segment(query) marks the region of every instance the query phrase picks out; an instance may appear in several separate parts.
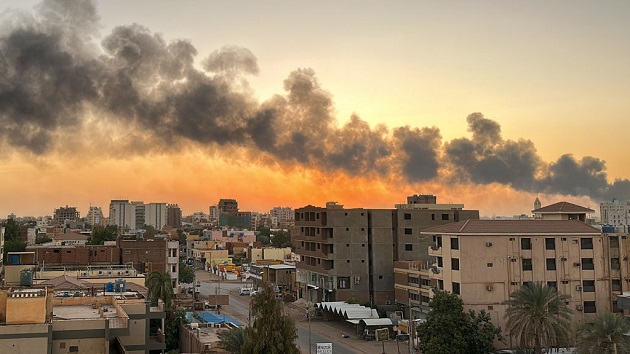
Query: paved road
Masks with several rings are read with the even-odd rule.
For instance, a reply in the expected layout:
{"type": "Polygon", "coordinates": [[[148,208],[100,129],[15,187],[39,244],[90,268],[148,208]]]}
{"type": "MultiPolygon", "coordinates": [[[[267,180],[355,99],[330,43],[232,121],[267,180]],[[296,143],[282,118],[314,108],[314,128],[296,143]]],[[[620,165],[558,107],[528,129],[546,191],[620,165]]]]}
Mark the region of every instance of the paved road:
{"type": "MultiPolygon", "coordinates": [[[[314,320],[311,324],[311,354],[316,354],[316,343],[333,343],[333,353],[338,354],[348,354],[363,353],[378,354],[382,353],[382,344],[372,341],[368,342],[358,339],[354,336],[350,338],[341,338],[342,331],[332,323],[314,320]]],[[[200,282],[200,293],[203,298],[216,293],[230,295],[229,305],[222,307],[221,312],[229,315],[247,325],[249,317],[249,305],[251,300],[250,296],[239,296],[239,290],[244,284],[240,282],[226,281],[216,282],[215,277],[204,271],[197,271],[197,278],[200,282]]],[[[298,333],[297,343],[303,354],[308,354],[309,332],[307,321],[301,321],[297,319],[295,323],[298,333]]],[[[284,305],[285,313],[291,314],[294,319],[301,317],[302,309],[292,305],[284,305]]],[[[396,342],[387,342],[385,345],[386,353],[398,353],[396,342]]],[[[400,343],[400,353],[407,353],[405,345],[400,343]]]]}

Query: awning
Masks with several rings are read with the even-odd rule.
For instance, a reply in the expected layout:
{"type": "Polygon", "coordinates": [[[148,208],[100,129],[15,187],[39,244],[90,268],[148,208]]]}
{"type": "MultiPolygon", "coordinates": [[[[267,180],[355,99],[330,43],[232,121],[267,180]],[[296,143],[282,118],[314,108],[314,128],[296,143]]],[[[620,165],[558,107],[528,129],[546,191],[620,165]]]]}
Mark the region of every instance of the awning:
{"type": "Polygon", "coordinates": [[[362,323],[366,326],[392,326],[394,325],[391,319],[389,318],[373,318],[371,319],[361,319],[358,323],[362,323]]]}

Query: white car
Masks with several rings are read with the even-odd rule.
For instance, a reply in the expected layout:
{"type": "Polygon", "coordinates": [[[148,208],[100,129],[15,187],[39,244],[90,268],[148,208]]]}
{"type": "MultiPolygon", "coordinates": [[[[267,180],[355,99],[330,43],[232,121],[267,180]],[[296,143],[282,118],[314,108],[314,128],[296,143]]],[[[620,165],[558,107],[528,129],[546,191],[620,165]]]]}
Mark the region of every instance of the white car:
{"type": "Polygon", "coordinates": [[[254,296],[258,293],[260,292],[257,290],[253,290],[251,291],[250,292],[250,296],[254,296]]]}
{"type": "Polygon", "coordinates": [[[239,295],[250,295],[252,290],[251,288],[244,287],[240,289],[239,295]]]}

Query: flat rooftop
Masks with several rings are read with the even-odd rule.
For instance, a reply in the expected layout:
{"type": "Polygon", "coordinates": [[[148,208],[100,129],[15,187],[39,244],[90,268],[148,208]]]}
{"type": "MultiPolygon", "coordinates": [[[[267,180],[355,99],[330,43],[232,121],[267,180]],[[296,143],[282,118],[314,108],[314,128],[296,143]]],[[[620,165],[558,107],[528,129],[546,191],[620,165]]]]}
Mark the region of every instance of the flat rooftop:
{"type": "Polygon", "coordinates": [[[118,317],[118,316],[114,307],[110,305],[102,305],[101,308],[94,308],[90,305],[74,305],[70,306],[62,305],[62,306],[53,306],[53,320],[92,319],[107,318],[118,317]]]}

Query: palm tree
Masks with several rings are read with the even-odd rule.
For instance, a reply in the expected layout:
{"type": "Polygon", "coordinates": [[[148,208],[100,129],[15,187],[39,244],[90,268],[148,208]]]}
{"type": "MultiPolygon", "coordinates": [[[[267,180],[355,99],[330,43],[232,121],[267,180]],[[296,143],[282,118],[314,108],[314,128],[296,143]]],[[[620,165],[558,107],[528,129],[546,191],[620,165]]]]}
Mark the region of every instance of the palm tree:
{"type": "Polygon", "coordinates": [[[592,318],[584,320],[578,327],[577,334],[577,354],[604,353],[625,354],[630,352],[630,340],[625,334],[630,331],[630,324],[621,317],[609,312],[599,314],[592,318]]]}
{"type": "Polygon", "coordinates": [[[228,353],[233,354],[239,354],[242,346],[244,342],[244,331],[242,327],[236,327],[228,330],[221,331],[218,335],[219,339],[219,347],[225,349],[228,353]]]}
{"type": "Polygon", "coordinates": [[[556,288],[547,286],[541,282],[535,282],[522,286],[511,294],[509,300],[505,302],[508,306],[505,316],[507,320],[506,326],[510,336],[518,338],[519,348],[534,348],[534,354],[541,354],[543,348],[556,348],[568,346],[571,329],[571,319],[573,311],[565,304],[569,299],[568,295],[558,293],[556,288]]]}
{"type": "Polygon", "coordinates": [[[172,280],[169,273],[156,271],[152,271],[147,276],[145,280],[145,285],[148,289],[148,296],[152,303],[157,303],[157,299],[162,299],[166,312],[170,311],[173,307],[174,296],[172,280]]]}

